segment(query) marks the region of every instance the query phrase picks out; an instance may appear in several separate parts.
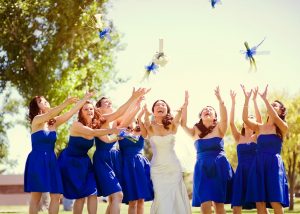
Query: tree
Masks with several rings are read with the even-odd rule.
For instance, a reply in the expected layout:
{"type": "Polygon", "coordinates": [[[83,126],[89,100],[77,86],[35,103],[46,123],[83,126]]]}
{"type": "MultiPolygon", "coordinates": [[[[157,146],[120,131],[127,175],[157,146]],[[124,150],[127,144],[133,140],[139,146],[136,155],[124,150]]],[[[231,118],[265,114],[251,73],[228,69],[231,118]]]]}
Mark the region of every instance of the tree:
{"type": "Polygon", "coordinates": [[[286,120],[289,126],[289,131],[288,135],[283,144],[282,154],[287,172],[289,184],[290,202],[289,210],[294,210],[294,198],[296,182],[300,172],[299,167],[296,166],[300,164],[300,132],[299,134],[300,128],[300,117],[299,113],[300,97],[298,94],[298,96],[290,100],[285,104],[287,108],[288,112],[286,120]]]}
{"type": "Polygon", "coordinates": [[[15,124],[20,124],[20,121],[15,117],[20,108],[20,99],[17,97],[13,96],[15,92],[11,88],[8,90],[3,91],[3,92],[0,97],[0,174],[4,173],[6,170],[8,166],[12,166],[16,163],[15,162],[14,160],[9,160],[8,157],[8,147],[9,149],[7,134],[6,135],[6,130],[10,128],[15,124]]]}
{"type": "MultiPolygon", "coordinates": [[[[75,96],[81,96],[88,90],[92,88],[101,93],[102,85],[109,80],[114,73],[113,70],[114,51],[119,44],[119,35],[110,23],[112,29],[111,34],[112,40],[104,39],[99,39],[97,30],[93,28],[94,24],[92,16],[100,12],[103,16],[103,26],[110,24],[105,21],[106,8],[105,4],[107,0],[98,1],[96,0],[67,0],[63,1],[55,0],[47,0],[43,1],[33,0],[2,0],[0,4],[0,17],[1,21],[0,30],[0,90],[2,91],[7,87],[8,83],[13,87],[15,87],[23,98],[23,105],[27,106],[30,100],[37,95],[44,95],[49,101],[52,106],[58,105],[70,95],[75,96]]],[[[67,129],[64,127],[58,138],[57,147],[59,149],[63,148],[66,141],[66,137],[67,129]]]]}

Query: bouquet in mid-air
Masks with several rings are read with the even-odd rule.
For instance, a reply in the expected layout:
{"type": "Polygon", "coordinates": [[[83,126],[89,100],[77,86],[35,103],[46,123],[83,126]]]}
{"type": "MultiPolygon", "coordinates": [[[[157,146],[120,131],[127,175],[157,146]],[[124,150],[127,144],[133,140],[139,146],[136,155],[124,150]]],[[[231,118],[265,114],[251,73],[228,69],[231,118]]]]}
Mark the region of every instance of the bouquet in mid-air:
{"type": "Polygon", "coordinates": [[[156,52],[151,61],[148,65],[145,66],[145,74],[142,80],[143,81],[146,79],[148,79],[151,73],[156,74],[160,67],[164,67],[167,64],[168,60],[168,59],[163,50],[163,39],[159,39],[159,50],[160,51],[156,52]]]}

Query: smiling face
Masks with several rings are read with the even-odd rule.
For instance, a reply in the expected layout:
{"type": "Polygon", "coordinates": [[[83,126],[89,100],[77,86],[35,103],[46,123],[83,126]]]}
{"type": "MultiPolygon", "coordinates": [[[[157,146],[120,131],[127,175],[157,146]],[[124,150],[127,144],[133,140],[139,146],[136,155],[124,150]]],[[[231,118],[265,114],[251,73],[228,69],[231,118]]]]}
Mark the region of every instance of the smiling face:
{"type": "Polygon", "coordinates": [[[276,101],[271,104],[274,109],[278,115],[281,115],[282,113],[281,107],[282,107],[280,103],[276,101]]]}
{"type": "Polygon", "coordinates": [[[79,113],[84,120],[87,121],[91,121],[94,117],[94,106],[90,103],[86,103],[81,109],[79,113]]]}
{"type": "Polygon", "coordinates": [[[107,98],[102,98],[104,99],[101,99],[99,108],[104,114],[111,113],[113,112],[112,105],[112,104],[111,100],[107,98]]]}
{"type": "Polygon", "coordinates": [[[153,104],[152,111],[155,117],[163,117],[167,115],[169,112],[170,114],[170,109],[168,105],[165,101],[162,100],[158,100],[153,104]]]}
{"type": "Polygon", "coordinates": [[[39,97],[38,99],[37,97],[37,104],[41,112],[45,112],[49,110],[50,109],[50,105],[48,101],[43,97],[39,97]]]}
{"type": "Polygon", "coordinates": [[[217,115],[215,110],[214,108],[210,106],[205,106],[207,107],[203,108],[200,114],[200,119],[202,119],[204,121],[212,121],[217,119],[217,115]]]}

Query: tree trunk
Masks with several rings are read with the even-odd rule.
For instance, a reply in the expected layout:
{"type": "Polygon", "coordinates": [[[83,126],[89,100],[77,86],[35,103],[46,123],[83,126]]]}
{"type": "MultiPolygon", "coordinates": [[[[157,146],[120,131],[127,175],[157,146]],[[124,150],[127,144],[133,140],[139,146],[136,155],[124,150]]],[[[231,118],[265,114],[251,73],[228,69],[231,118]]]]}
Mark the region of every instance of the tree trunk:
{"type": "Polygon", "coordinates": [[[289,195],[290,201],[289,210],[294,210],[294,183],[294,179],[292,179],[293,181],[290,182],[290,188],[289,195]]]}

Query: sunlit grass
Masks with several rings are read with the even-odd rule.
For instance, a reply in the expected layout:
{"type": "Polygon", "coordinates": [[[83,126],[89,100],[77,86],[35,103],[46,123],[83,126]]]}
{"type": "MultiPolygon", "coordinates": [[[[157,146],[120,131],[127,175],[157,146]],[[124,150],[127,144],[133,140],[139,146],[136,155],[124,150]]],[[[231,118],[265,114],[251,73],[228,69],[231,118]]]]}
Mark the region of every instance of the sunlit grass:
{"type": "MultiPolygon", "coordinates": [[[[21,213],[23,214],[28,213],[28,206],[0,206],[0,212],[1,214],[6,213],[21,213]]],[[[299,197],[296,201],[295,205],[295,209],[292,211],[287,210],[289,209],[285,209],[285,213],[300,213],[300,200],[299,197]]],[[[107,203],[100,203],[98,207],[98,213],[100,214],[104,214],[107,206],[107,203]]],[[[145,214],[150,214],[150,210],[151,202],[147,202],[146,204],[145,202],[145,214]]],[[[122,205],[121,212],[121,214],[127,214],[127,205],[122,205]]],[[[70,214],[73,212],[67,211],[63,211],[63,209],[62,205],[61,205],[59,213],[64,214],[70,214]]],[[[226,213],[232,213],[232,211],[230,207],[230,205],[226,205],[226,213]]],[[[200,208],[192,208],[193,213],[200,213],[200,208]]],[[[256,213],[256,210],[246,210],[242,212],[245,213],[256,213]]],[[[87,214],[87,211],[85,206],[83,214],[87,214]]],[[[270,209],[270,213],[274,213],[272,209],[270,209]]],[[[45,214],[48,212],[42,212],[41,213],[45,214]]]]}

